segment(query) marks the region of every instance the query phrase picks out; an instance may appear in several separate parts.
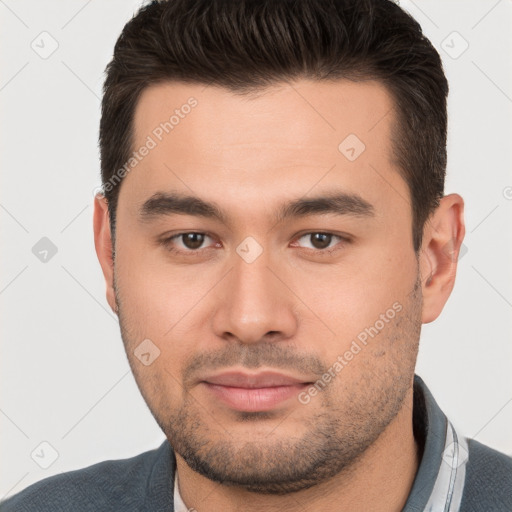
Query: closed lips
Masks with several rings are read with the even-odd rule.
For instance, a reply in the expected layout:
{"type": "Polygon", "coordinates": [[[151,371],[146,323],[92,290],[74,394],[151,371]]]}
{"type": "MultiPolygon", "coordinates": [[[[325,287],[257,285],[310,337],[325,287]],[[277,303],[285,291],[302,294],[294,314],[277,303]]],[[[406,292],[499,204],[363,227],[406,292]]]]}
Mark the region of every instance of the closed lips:
{"type": "Polygon", "coordinates": [[[269,372],[265,372],[257,374],[250,374],[238,372],[227,372],[207,377],[202,381],[211,384],[230,387],[245,388],[249,389],[288,386],[293,386],[309,384],[307,380],[296,378],[279,373],[269,372]]]}

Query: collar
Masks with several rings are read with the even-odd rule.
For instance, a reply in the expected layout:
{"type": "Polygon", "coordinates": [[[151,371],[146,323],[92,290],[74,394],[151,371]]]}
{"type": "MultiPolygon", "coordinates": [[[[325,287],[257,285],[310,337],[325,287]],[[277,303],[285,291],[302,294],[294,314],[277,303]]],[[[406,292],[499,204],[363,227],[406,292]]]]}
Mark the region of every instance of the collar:
{"type": "Polygon", "coordinates": [[[403,512],[455,512],[459,510],[463,492],[468,452],[467,440],[458,432],[439,407],[425,383],[419,376],[415,375],[414,379],[413,410],[413,428],[415,437],[421,446],[423,442],[423,453],[419,467],[403,512]]]}
{"type": "MultiPolygon", "coordinates": [[[[467,440],[458,432],[440,409],[426,385],[420,377],[415,375],[414,379],[413,408],[413,431],[422,451],[421,461],[407,501],[402,512],[455,512],[459,510],[462,498],[468,454],[467,440]]],[[[184,503],[179,492],[177,470],[174,476],[174,512],[186,512],[190,510],[184,503]]]]}

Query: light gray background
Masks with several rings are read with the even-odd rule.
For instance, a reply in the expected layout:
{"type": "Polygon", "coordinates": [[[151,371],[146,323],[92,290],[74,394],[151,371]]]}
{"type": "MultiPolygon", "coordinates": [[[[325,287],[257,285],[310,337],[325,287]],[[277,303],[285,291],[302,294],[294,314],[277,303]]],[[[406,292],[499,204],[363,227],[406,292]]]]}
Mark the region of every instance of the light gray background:
{"type": "MultiPolygon", "coordinates": [[[[100,184],[97,136],[103,71],[121,29],[141,2],[121,0],[26,1],[0,0],[1,73],[0,77],[2,182],[0,191],[1,251],[0,296],[2,337],[0,423],[2,435],[0,497],[12,494],[45,477],[111,458],[125,458],[157,446],[164,438],[135,386],[123,349],[117,321],[106,303],[103,277],[94,251],[92,225],[93,190],[100,184]],[[59,252],[43,264],[31,250],[43,236],[54,242],[59,252]],[[57,41],[58,47],[51,56],[44,55],[57,41]]],[[[449,155],[446,193],[459,192],[466,200],[467,252],[460,260],[455,289],[440,319],[424,327],[417,372],[425,379],[441,407],[464,434],[512,455],[512,352],[511,337],[512,141],[511,0],[479,1],[414,0],[400,2],[418,21],[441,54],[450,85],[449,108],[449,155]]]]}

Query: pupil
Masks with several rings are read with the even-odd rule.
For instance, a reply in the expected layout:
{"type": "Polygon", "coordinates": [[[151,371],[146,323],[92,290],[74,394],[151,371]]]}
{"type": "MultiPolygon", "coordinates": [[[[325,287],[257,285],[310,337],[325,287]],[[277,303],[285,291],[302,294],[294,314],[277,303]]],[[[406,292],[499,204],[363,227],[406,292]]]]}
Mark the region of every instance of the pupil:
{"type": "Polygon", "coordinates": [[[191,249],[195,249],[200,248],[204,240],[204,235],[200,233],[189,233],[185,235],[184,236],[184,244],[187,248],[191,249]]]}
{"type": "Polygon", "coordinates": [[[328,247],[330,243],[331,239],[331,235],[323,233],[317,233],[313,235],[313,244],[316,248],[320,249],[328,247]],[[318,245],[317,242],[321,242],[318,245]]]}

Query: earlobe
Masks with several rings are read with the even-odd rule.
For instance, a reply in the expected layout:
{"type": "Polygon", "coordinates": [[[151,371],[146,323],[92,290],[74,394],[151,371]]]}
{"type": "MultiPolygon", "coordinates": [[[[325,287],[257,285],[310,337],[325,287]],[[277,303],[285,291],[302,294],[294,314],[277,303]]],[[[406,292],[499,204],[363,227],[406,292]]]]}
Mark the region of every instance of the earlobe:
{"type": "Polygon", "coordinates": [[[107,199],[100,193],[95,195],[94,206],[93,225],[94,233],[94,237],[96,253],[106,282],[106,297],[109,304],[113,311],[117,314],[117,307],[115,299],[115,295],[113,286],[114,274],[114,265],[112,257],[112,242],[107,199]]]}
{"type": "Polygon", "coordinates": [[[424,229],[422,247],[420,253],[420,267],[423,297],[422,322],[427,323],[431,322],[439,316],[454,286],[458,260],[460,249],[465,235],[464,214],[464,202],[461,196],[457,194],[451,194],[442,198],[439,206],[427,222],[424,229]]]}

